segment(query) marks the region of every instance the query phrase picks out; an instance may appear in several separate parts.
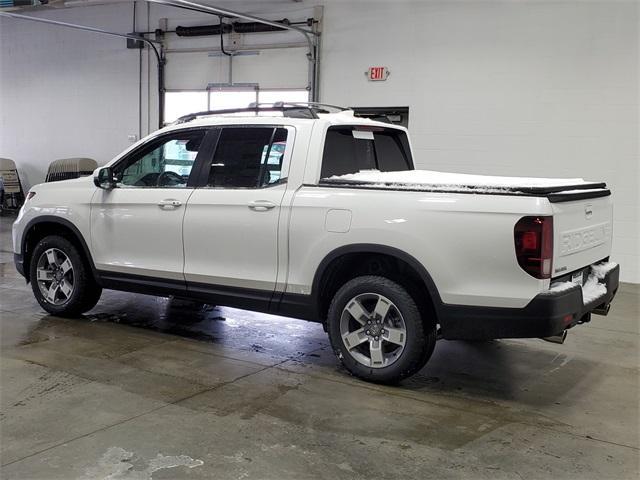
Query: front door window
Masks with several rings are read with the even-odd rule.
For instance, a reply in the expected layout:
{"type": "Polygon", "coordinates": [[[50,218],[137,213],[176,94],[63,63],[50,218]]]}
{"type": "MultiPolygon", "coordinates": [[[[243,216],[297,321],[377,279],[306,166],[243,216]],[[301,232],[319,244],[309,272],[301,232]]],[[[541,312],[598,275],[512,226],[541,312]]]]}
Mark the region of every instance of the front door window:
{"type": "Polygon", "coordinates": [[[125,187],[164,188],[185,188],[198,152],[205,134],[205,129],[178,132],[164,136],[146,146],[139,152],[133,155],[124,164],[116,166],[115,171],[118,186],[125,187]]]}

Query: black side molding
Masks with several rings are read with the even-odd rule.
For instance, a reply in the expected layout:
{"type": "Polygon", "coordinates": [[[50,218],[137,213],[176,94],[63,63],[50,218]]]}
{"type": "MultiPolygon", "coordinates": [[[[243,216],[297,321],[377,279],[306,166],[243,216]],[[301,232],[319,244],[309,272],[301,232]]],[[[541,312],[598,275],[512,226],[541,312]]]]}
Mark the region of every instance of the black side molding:
{"type": "Polygon", "coordinates": [[[164,296],[170,296],[175,295],[182,296],[186,291],[186,282],[179,280],[152,277],[111,271],[97,270],[96,280],[103,288],[151,295],[164,296]]]}
{"type": "Polygon", "coordinates": [[[157,296],[176,296],[199,301],[209,304],[244,309],[252,311],[293,317],[313,321],[320,321],[313,306],[311,295],[296,295],[266,290],[252,289],[222,285],[192,282],[104,270],[97,270],[97,281],[103,288],[157,296]]]}

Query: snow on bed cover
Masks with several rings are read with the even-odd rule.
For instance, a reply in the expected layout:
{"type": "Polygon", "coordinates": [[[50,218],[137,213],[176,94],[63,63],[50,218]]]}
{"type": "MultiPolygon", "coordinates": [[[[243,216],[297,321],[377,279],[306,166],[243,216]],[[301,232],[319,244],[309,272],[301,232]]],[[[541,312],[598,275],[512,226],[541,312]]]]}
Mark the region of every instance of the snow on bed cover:
{"type": "Polygon", "coordinates": [[[589,183],[581,178],[537,178],[494,176],[452,173],[424,170],[417,170],[386,172],[375,170],[362,170],[357,173],[329,177],[323,180],[336,181],[350,181],[371,183],[377,186],[386,186],[394,183],[394,187],[425,186],[461,190],[470,189],[477,190],[484,189],[488,191],[512,190],[520,188],[543,187],[576,186],[589,183]]]}
{"type": "MultiPolygon", "coordinates": [[[[615,262],[608,261],[591,266],[591,271],[585,283],[582,287],[583,305],[586,305],[607,293],[606,285],[599,282],[599,280],[604,279],[607,274],[619,265],[615,262]]],[[[566,291],[576,286],[576,284],[569,282],[558,282],[553,284],[549,290],[545,293],[557,293],[566,291]]]]}

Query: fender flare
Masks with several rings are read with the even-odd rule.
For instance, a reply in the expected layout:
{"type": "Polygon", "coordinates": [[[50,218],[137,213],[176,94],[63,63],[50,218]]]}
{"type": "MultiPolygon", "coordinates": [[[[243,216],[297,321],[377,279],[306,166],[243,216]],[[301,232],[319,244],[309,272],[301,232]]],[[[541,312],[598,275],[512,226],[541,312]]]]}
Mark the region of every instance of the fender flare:
{"type": "Polygon", "coordinates": [[[440,318],[441,308],[443,303],[436,285],[431,276],[423,264],[409,254],[397,248],[378,244],[350,244],[336,248],[324,257],[316,270],[312,284],[311,293],[313,300],[313,304],[319,307],[320,295],[320,282],[331,262],[337,258],[346,254],[355,253],[363,253],[384,254],[398,259],[403,261],[412,267],[418,274],[422,280],[431,298],[437,316],[440,318]]]}
{"type": "MultiPolygon", "coordinates": [[[[70,221],[62,217],[51,215],[43,215],[30,220],[24,228],[20,243],[21,247],[21,252],[26,263],[28,259],[29,266],[30,264],[31,258],[27,256],[26,246],[29,233],[33,228],[39,224],[46,223],[56,223],[69,229],[81,246],[82,252],[87,260],[91,269],[93,275],[96,281],[99,277],[88,246],[83,236],[78,228],[70,221]]],[[[25,268],[25,277],[29,282],[29,272],[30,268],[25,268]]]]}

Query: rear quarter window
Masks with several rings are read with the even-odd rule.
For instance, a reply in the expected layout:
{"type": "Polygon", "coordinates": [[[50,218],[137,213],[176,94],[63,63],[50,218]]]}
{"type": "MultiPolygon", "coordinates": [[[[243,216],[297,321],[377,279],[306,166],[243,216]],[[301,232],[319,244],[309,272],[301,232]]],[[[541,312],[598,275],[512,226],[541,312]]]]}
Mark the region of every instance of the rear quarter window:
{"type": "Polygon", "coordinates": [[[363,170],[374,169],[382,171],[404,171],[413,169],[413,163],[406,133],[397,129],[380,127],[358,126],[333,126],[328,129],[326,136],[322,161],[321,178],[325,178],[353,173],[363,170]]]}

